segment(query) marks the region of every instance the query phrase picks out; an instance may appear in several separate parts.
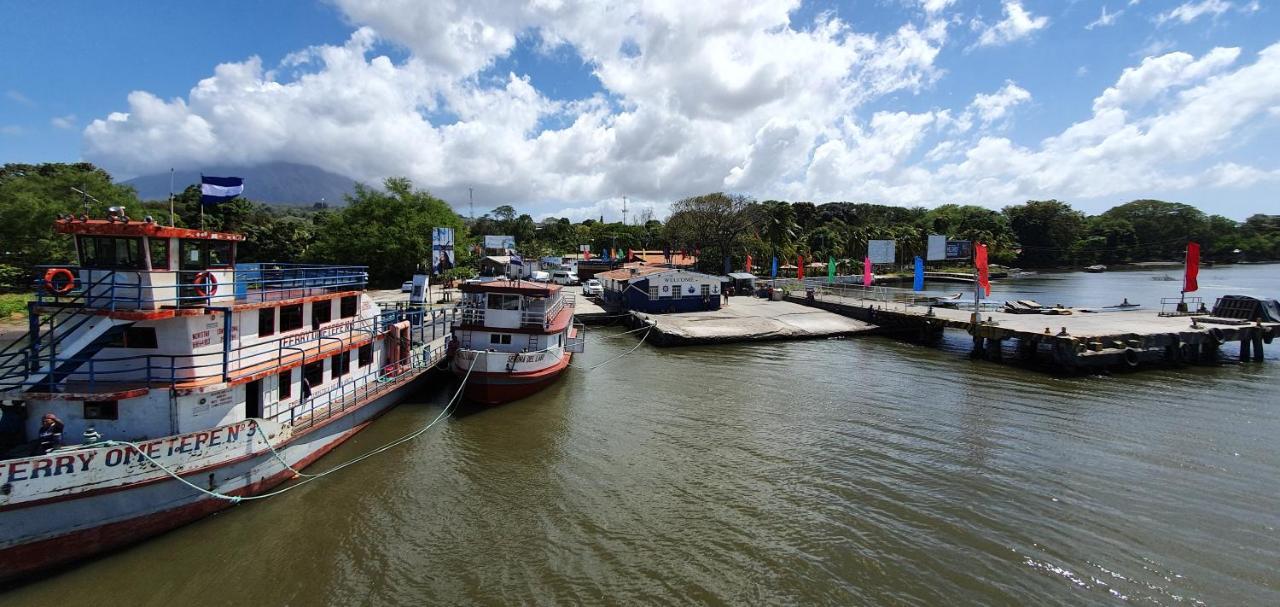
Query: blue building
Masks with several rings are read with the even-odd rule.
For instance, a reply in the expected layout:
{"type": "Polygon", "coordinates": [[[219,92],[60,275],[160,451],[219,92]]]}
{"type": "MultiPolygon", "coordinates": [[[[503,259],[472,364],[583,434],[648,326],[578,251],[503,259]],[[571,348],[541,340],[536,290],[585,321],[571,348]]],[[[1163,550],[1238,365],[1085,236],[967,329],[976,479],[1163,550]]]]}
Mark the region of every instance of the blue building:
{"type": "Polygon", "coordinates": [[[679,269],[664,267],[637,266],[619,269],[595,275],[603,285],[603,299],[608,307],[650,313],[687,312],[719,309],[721,304],[721,293],[722,277],[679,269]]]}

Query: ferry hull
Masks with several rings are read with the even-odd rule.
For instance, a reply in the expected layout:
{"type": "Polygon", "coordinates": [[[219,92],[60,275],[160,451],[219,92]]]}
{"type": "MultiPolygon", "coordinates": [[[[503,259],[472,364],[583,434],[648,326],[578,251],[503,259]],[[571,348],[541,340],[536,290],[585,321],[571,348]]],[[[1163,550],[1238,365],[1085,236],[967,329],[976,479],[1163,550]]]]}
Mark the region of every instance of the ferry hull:
{"type": "MultiPolygon", "coordinates": [[[[473,372],[468,380],[463,395],[472,402],[487,405],[500,405],[528,397],[546,388],[560,378],[570,361],[572,354],[566,353],[558,363],[544,370],[531,373],[473,372]]],[[[466,376],[466,369],[455,366],[453,371],[460,377],[466,376]]]]}
{"type": "MultiPolygon", "coordinates": [[[[163,481],[82,496],[72,495],[35,505],[0,507],[0,582],[11,583],[36,574],[143,540],[232,506],[231,502],[209,496],[171,478],[163,481]]],[[[309,465],[352,436],[421,385],[429,374],[423,369],[416,378],[314,427],[277,449],[284,460],[297,470],[309,465]]],[[[262,494],[295,476],[267,449],[248,458],[183,476],[190,482],[218,492],[241,497],[262,494]]]]}

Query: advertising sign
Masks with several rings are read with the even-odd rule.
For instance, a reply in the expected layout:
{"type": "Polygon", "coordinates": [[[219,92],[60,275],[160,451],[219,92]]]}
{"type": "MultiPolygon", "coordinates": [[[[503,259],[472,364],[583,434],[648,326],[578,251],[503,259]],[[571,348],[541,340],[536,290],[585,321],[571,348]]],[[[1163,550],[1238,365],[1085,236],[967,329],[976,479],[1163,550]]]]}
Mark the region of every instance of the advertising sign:
{"type": "Polygon", "coordinates": [[[484,249],[512,250],[516,249],[514,236],[508,235],[486,235],[484,238],[484,249]]]}
{"type": "Polygon", "coordinates": [[[437,227],[433,229],[432,242],[432,265],[433,273],[439,274],[455,268],[454,238],[454,230],[450,228],[437,227]]]}
{"type": "Polygon", "coordinates": [[[946,243],[946,260],[971,260],[973,251],[971,241],[963,240],[948,240],[946,243]]]}
{"type": "Polygon", "coordinates": [[[868,256],[872,264],[889,264],[894,263],[896,255],[895,254],[896,240],[870,240],[868,243],[868,256]]]}
{"type": "Polygon", "coordinates": [[[946,251],[947,240],[945,235],[930,234],[928,237],[926,260],[932,261],[943,260],[947,258],[946,251]]]}

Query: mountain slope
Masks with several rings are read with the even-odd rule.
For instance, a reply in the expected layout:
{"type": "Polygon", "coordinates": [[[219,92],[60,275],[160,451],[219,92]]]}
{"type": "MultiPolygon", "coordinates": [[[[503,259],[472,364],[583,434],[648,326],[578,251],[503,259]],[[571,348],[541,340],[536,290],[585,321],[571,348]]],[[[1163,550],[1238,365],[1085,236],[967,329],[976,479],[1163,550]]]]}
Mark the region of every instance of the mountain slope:
{"type": "MultiPolygon", "coordinates": [[[[332,206],[344,204],[343,195],[353,192],[355,180],[312,166],[291,163],[277,162],[253,166],[206,167],[202,172],[207,175],[244,177],[245,183],[244,197],[259,202],[308,205],[323,201],[332,206]]],[[[160,200],[168,198],[171,176],[167,173],[142,176],[122,182],[134,186],[142,200],[160,200]]],[[[186,186],[199,183],[200,171],[180,171],[174,172],[173,185],[175,192],[182,191],[186,186]]]]}

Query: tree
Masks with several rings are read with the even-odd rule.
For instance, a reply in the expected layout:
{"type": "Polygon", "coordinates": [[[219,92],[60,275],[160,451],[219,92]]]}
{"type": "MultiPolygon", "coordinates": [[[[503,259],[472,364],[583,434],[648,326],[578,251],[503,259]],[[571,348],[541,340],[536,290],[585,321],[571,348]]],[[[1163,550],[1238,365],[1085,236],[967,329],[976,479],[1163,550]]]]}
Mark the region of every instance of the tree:
{"type": "Polygon", "coordinates": [[[357,183],[355,192],[347,197],[348,206],[323,219],[317,226],[317,240],[309,255],[313,260],[331,263],[369,266],[370,283],[386,287],[397,285],[414,273],[417,268],[430,265],[432,227],[450,227],[455,229],[455,247],[458,265],[463,265],[469,255],[469,237],[465,234],[463,221],[447,203],[422,190],[415,190],[406,178],[389,178],[384,183],[385,193],[357,183]]]}
{"type": "Polygon", "coordinates": [[[731,256],[740,249],[740,245],[753,224],[747,209],[752,201],[745,196],[714,193],[683,199],[672,205],[673,212],[666,225],[666,236],[671,242],[690,247],[704,249],[700,264],[708,268],[721,269],[723,258],[731,256]]]}
{"type": "Polygon", "coordinates": [[[1017,263],[1029,267],[1046,267],[1069,264],[1073,247],[1084,234],[1085,218],[1084,214],[1071,208],[1069,204],[1055,200],[1042,201],[1029,201],[1022,205],[1005,207],[1003,211],[1016,238],[1020,251],[1017,263]]]}

